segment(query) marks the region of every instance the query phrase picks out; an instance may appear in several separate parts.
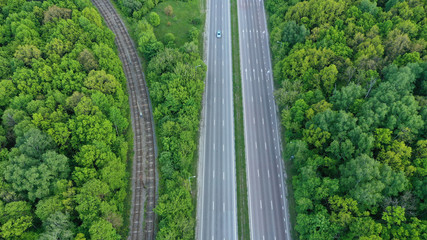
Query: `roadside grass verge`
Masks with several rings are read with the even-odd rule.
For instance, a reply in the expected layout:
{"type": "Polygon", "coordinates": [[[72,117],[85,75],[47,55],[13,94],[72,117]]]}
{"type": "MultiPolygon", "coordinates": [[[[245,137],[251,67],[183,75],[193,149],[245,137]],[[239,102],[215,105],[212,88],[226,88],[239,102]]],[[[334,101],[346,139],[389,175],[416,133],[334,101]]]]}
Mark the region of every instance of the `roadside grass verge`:
{"type": "MultiPolygon", "coordinates": [[[[284,162],[285,169],[287,177],[286,184],[287,189],[287,193],[288,207],[290,220],[291,230],[291,235],[292,239],[300,239],[297,235],[296,231],[294,231],[294,227],[296,223],[296,205],[294,197],[294,191],[292,183],[292,177],[296,175],[297,173],[293,163],[289,158],[285,157],[286,155],[286,151],[283,151],[282,157],[284,162]]],[[[281,128],[281,136],[283,140],[282,143],[282,149],[286,150],[286,146],[289,139],[290,138],[286,137],[288,134],[286,130],[282,127],[281,128]]]]}
{"type": "Polygon", "coordinates": [[[234,112],[235,139],[236,169],[237,200],[238,236],[239,234],[239,239],[246,240],[250,239],[249,225],[248,206],[247,186],[246,179],[245,145],[244,138],[243,112],[242,93],[242,88],[240,66],[239,41],[237,5],[237,0],[231,0],[231,22],[232,44],[233,79],[233,90],[234,112]]]}
{"type": "MultiPolygon", "coordinates": [[[[206,16],[206,0],[190,0],[198,3],[197,8],[199,11],[199,16],[201,19],[201,23],[198,28],[200,33],[199,36],[199,42],[198,46],[201,59],[203,59],[204,51],[204,35],[203,33],[205,24],[206,16]]],[[[195,207],[192,213],[192,217],[197,220],[197,205],[198,187],[197,182],[198,182],[197,178],[190,178],[190,186],[193,206],[195,207]]],[[[190,171],[191,176],[198,176],[198,171],[199,149],[199,145],[194,154],[190,171]]],[[[200,136],[200,130],[199,128],[194,140],[198,145],[200,136]]],[[[201,120],[202,116],[203,107],[201,107],[201,111],[199,113],[199,120],[201,120]]],[[[197,223],[195,224],[196,228],[197,228],[197,223]]],[[[199,124],[200,127],[200,121],[199,124]]]]}

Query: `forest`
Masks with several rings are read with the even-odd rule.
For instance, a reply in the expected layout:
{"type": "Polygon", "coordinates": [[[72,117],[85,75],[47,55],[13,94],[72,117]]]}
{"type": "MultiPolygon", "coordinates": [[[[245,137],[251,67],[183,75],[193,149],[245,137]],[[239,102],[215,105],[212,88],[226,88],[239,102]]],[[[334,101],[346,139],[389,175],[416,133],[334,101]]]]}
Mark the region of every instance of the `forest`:
{"type": "Polygon", "coordinates": [[[269,15],[270,43],[273,54],[274,74],[276,87],[275,98],[280,109],[285,147],[285,160],[288,166],[292,166],[292,185],[295,204],[291,207],[296,213],[295,233],[302,239],[427,239],[427,177],[427,59],[426,55],[427,33],[426,2],[421,0],[310,0],[306,1],[290,0],[267,0],[265,4],[269,15]]]}
{"type": "Polygon", "coordinates": [[[126,81],[114,42],[114,35],[105,25],[100,15],[89,0],[54,0],[42,1],[6,0],[0,2],[0,226],[0,239],[10,239],[113,240],[125,238],[128,231],[128,211],[126,201],[129,190],[129,175],[127,171],[128,155],[132,142],[130,135],[129,110],[126,81]]]}
{"type": "MultiPolygon", "coordinates": [[[[159,10],[160,0],[115,0],[116,5],[126,17],[127,22],[133,36],[137,43],[138,49],[145,61],[145,75],[153,107],[153,112],[158,148],[158,169],[160,174],[159,197],[155,211],[158,216],[158,226],[157,239],[194,239],[195,221],[195,203],[192,197],[189,179],[195,172],[197,154],[198,133],[206,67],[199,51],[199,45],[201,22],[193,19],[187,20],[192,24],[186,25],[183,20],[176,19],[179,13],[177,8],[173,8],[170,4],[178,1],[163,1],[167,6],[159,10]],[[184,39],[180,39],[171,32],[175,28],[182,28],[179,30],[185,32],[184,39]],[[162,24],[170,27],[168,32],[155,34],[156,26],[161,28],[162,24]],[[163,18],[171,21],[166,23],[159,20],[163,18]],[[175,20],[176,26],[170,26],[175,20]],[[188,26],[184,30],[181,26],[188,26]]],[[[188,8],[190,2],[181,1],[182,10],[195,11],[188,8]]]]}

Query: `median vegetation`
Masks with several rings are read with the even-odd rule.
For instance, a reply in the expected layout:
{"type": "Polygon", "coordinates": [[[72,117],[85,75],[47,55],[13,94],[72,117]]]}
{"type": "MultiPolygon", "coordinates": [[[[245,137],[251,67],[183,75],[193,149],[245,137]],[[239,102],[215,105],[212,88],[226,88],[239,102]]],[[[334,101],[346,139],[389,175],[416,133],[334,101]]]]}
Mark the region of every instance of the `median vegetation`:
{"type": "Polygon", "coordinates": [[[159,218],[157,239],[193,239],[195,227],[195,207],[190,190],[189,177],[193,175],[195,167],[194,159],[197,152],[198,134],[201,106],[206,68],[201,58],[202,54],[199,50],[199,41],[202,30],[201,12],[198,11],[200,2],[196,0],[187,2],[175,1],[158,1],[120,0],[115,2],[127,17],[127,21],[131,28],[137,44],[138,49],[144,58],[146,65],[145,74],[153,107],[153,113],[156,126],[156,133],[159,151],[158,158],[158,169],[160,173],[160,186],[158,204],[155,210],[159,218]]]}
{"type": "Polygon", "coordinates": [[[129,176],[126,171],[128,160],[129,109],[125,78],[120,60],[116,54],[113,34],[103,23],[102,18],[89,0],[63,1],[36,1],[14,0],[0,2],[0,229],[0,239],[119,239],[127,234],[125,201],[129,176]]]}
{"type": "Polygon", "coordinates": [[[274,77],[279,88],[274,94],[281,111],[282,124],[285,129],[286,149],[285,160],[292,161],[297,173],[292,177],[297,216],[295,229],[301,239],[427,239],[426,207],[427,141],[427,106],[426,57],[427,25],[425,1],[364,0],[354,1],[331,0],[283,1],[268,0],[266,6],[270,14],[271,44],[274,55],[274,77]]]}
{"type": "Polygon", "coordinates": [[[243,110],[242,87],[240,64],[239,37],[238,25],[237,2],[236,0],[231,0],[230,5],[231,27],[232,53],[233,75],[233,93],[234,115],[234,125],[236,162],[237,206],[238,230],[238,237],[243,240],[250,239],[248,204],[248,195],[246,177],[246,163],[245,152],[244,131],[243,110]]]}

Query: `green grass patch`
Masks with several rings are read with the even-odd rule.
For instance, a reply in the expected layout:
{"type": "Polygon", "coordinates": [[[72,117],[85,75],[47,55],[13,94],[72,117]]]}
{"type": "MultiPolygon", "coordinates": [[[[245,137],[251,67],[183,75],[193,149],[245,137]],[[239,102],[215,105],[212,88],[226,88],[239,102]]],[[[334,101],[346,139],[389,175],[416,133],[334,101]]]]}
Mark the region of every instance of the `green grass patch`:
{"type": "Polygon", "coordinates": [[[176,46],[179,47],[190,40],[189,35],[189,31],[192,27],[196,27],[199,31],[201,35],[203,30],[204,16],[201,12],[202,7],[201,6],[203,0],[190,0],[187,2],[173,0],[169,0],[158,4],[152,11],[157,13],[160,18],[160,25],[154,28],[154,32],[158,40],[164,42],[164,37],[167,33],[171,33],[175,36],[176,40],[176,46]],[[173,11],[173,12],[170,16],[166,15],[165,10],[166,6],[171,6],[173,11]]]}
{"type": "Polygon", "coordinates": [[[232,42],[233,82],[233,90],[234,112],[235,136],[236,171],[237,199],[237,206],[238,228],[239,239],[246,240],[250,239],[248,207],[247,185],[246,180],[246,170],[245,147],[244,136],[243,113],[242,88],[240,66],[239,41],[237,6],[237,0],[231,0],[231,24],[232,42]]]}

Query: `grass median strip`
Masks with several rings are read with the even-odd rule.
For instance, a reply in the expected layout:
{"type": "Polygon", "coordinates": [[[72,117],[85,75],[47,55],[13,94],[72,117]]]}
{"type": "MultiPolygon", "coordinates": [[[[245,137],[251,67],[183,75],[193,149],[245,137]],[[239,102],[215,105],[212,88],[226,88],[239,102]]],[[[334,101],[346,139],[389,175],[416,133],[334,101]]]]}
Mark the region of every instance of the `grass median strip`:
{"type": "Polygon", "coordinates": [[[232,42],[233,82],[234,115],[235,133],[235,142],[236,164],[237,204],[238,229],[239,239],[243,239],[245,240],[250,239],[249,224],[247,191],[246,176],[245,148],[244,135],[243,115],[242,92],[242,87],[240,71],[239,37],[238,26],[237,4],[237,0],[231,0],[231,20],[232,42]]]}

